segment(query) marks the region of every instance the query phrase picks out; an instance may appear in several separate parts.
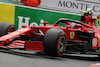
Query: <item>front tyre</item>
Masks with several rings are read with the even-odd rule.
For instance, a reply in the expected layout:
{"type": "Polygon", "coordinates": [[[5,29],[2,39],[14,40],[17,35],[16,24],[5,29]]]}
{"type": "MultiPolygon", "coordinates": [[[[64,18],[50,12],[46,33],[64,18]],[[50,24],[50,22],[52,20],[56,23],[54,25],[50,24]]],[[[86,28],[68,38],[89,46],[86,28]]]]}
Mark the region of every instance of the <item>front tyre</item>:
{"type": "Polygon", "coordinates": [[[2,36],[11,32],[15,31],[15,29],[16,31],[15,26],[13,26],[13,24],[5,22],[0,22],[0,36],[2,36]]]}
{"type": "Polygon", "coordinates": [[[57,29],[49,29],[46,33],[44,37],[43,46],[44,44],[44,50],[45,54],[53,56],[62,56],[64,53],[66,49],[66,47],[67,43],[66,38],[67,40],[65,32],[63,30],[57,29]]]}

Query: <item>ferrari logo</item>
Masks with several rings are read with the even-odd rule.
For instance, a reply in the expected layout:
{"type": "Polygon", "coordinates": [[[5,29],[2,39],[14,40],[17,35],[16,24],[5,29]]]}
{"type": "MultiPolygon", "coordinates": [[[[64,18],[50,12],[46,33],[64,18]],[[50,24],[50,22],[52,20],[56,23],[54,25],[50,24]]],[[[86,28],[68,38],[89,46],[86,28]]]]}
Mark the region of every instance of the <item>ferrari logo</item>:
{"type": "Polygon", "coordinates": [[[73,39],[75,35],[75,32],[70,32],[70,38],[73,39]]]}

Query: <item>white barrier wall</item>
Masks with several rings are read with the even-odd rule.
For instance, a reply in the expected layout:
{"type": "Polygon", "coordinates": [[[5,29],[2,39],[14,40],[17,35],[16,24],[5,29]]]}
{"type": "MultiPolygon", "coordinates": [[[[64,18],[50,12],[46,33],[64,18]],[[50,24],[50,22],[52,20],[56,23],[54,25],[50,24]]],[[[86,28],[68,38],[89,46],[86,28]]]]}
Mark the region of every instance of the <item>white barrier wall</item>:
{"type": "Polygon", "coordinates": [[[65,12],[66,11],[78,13],[81,13],[81,11],[86,10],[88,8],[92,8],[94,13],[94,15],[96,15],[100,14],[100,1],[96,0],[42,0],[40,6],[40,7],[50,9],[57,10],[65,12]]]}

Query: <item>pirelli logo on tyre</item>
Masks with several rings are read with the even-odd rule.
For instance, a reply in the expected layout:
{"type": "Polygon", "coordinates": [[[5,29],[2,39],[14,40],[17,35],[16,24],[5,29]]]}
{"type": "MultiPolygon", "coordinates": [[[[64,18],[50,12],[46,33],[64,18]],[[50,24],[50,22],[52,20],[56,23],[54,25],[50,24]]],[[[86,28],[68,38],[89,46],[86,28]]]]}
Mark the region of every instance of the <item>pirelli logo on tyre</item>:
{"type": "Polygon", "coordinates": [[[70,38],[73,39],[75,35],[75,32],[70,32],[70,38]]]}

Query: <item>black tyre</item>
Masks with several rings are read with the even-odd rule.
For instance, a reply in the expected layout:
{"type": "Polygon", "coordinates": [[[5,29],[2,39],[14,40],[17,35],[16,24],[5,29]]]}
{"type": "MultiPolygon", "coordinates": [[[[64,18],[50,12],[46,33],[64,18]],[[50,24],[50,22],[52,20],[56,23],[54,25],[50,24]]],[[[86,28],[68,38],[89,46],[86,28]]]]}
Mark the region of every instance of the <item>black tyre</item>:
{"type": "Polygon", "coordinates": [[[0,22],[0,36],[2,36],[8,33],[8,32],[12,32],[16,30],[15,27],[16,26],[12,26],[14,25],[6,22],[0,22]]]}
{"type": "Polygon", "coordinates": [[[100,59],[100,54],[98,56],[100,59]]]}
{"type": "Polygon", "coordinates": [[[55,56],[62,56],[66,49],[67,43],[66,39],[66,35],[63,30],[57,29],[49,29],[46,33],[44,37],[43,46],[44,44],[44,50],[45,54],[55,56]]]}

